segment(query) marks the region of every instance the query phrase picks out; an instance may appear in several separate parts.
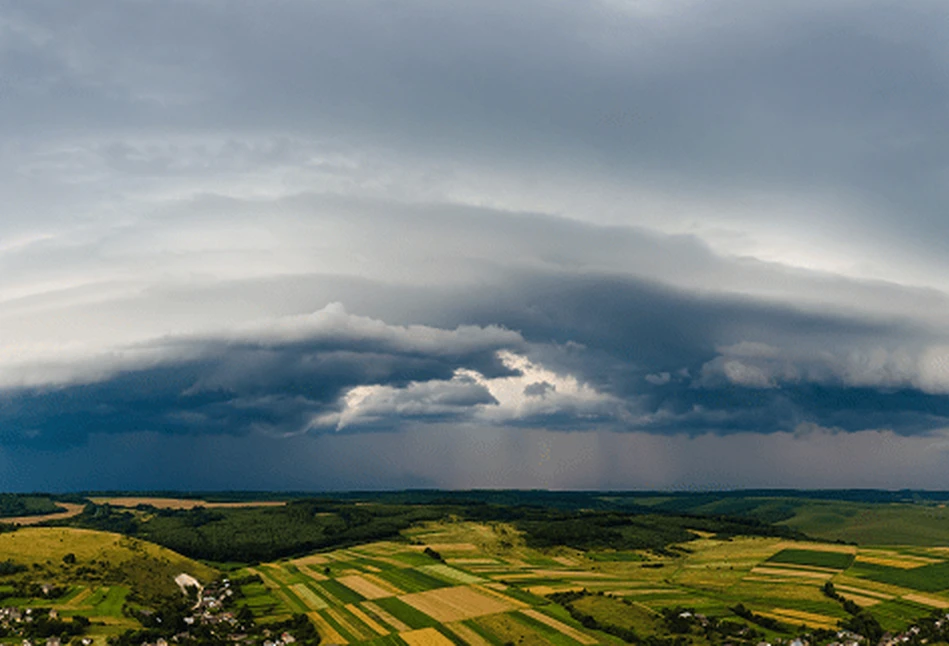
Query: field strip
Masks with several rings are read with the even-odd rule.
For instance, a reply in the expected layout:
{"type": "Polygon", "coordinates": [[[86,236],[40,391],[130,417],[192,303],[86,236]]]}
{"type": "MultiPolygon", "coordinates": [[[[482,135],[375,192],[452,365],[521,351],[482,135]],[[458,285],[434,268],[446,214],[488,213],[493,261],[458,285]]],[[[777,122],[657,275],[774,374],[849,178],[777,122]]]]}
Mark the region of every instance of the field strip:
{"type": "Polygon", "coordinates": [[[326,601],[331,605],[345,605],[339,599],[329,592],[322,586],[318,583],[314,583],[313,585],[316,589],[319,595],[325,598],[326,601]]]}
{"type": "Polygon", "coordinates": [[[331,617],[345,630],[361,641],[370,639],[374,636],[367,633],[367,631],[346,617],[339,608],[328,608],[325,612],[331,617]]]}
{"type": "Polygon", "coordinates": [[[847,592],[858,595],[870,597],[876,597],[882,600],[889,600],[895,598],[894,595],[889,594],[877,591],[854,587],[847,585],[835,584],[835,588],[840,591],[847,592]]]}
{"type": "Polygon", "coordinates": [[[924,559],[917,557],[910,558],[906,557],[887,557],[873,556],[858,554],[855,561],[859,563],[868,563],[888,567],[892,567],[902,569],[913,569],[934,563],[941,562],[935,559],[924,559]]]}
{"type": "Polygon", "coordinates": [[[809,626],[815,628],[831,629],[836,628],[837,623],[815,622],[811,620],[803,620],[800,618],[769,611],[761,611],[756,614],[786,623],[797,624],[804,623],[809,626]]]}
{"type": "Polygon", "coordinates": [[[800,549],[814,551],[836,552],[840,553],[857,554],[857,546],[851,546],[825,543],[791,542],[785,541],[778,543],[775,547],[775,553],[785,549],[800,549]]]}
{"type": "Polygon", "coordinates": [[[582,644],[587,645],[597,644],[598,640],[567,625],[532,608],[519,610],[522,614],[529,617],[552,628],[564,635],[582,644]]]}
{"type": "Polygon", "coordinates": [[[428,574],[436,576],[443,579],[462,584],[470,584],[483,582],[485,580],[480,577],[475,576],[443,564],[422,566],[417,569],[428,574]]]}
{"type": "Polygon", "coordinates": [[[305,566],[300,569],[300,573],[305,576],[316,581],[323,581],[328,580],[329,577],[322,573],[314,569],[319,566],[305,566]]]}
{"type": "Polygon", "coordinates": [[[374,631],[380,635],[387,635],[390,631],[369,616],[355,604],[346,604],[346,609],[359,620],[374,631]]]}
{"type": "Polygon", "coordinates": [[[763,574],[783,576],[825,579],[829,579],[832,575],[829,573],[823,573],[800,570],[793,570],[765,567],[755,567],[751,572],[755,574],[763,574]]]}
{"type": "Polygon", "coordinates": [[[330,561],[322,554],[315,554],[295,559],[291,562],[298,566],[317,565],[324,565],[330,561]]]}
{"type": "Polygon", "coordinates": [[[563,556],[553,556],[552,559],[557,562],[568,567],[575,567],[581,564],[577,560],[569,557],[563,556]]]}
{"type": "Polygon", "coordinates": [[[410,646],[454,646],[454,643],[434,628],[430,627],[416,630],[400,633],[399,637],[403,640],[410,646]]]}
{"type": "Polygon", "coordinates": [[[470,646],[493,646],[486,640],[473,630],[461,622],[450,622],[443,625],[460,638],[470,646]]]}
{"type": "Polygon", "coordinates": [[[570,592],[583,590],[583,586],[567,585],[557,586],[539,585],[537,586],[526,587],[527,591],[533,594],[541,596],[546,596],[553,593],[570,591],[570,592]]]}
{"type": "Polygon", "coordinates": [[[367,599],[380,599],[393,596],[392,592],[377,585],[357,574],[352,574],[348,576],[337,577],[336,580],[344,585],[348,588],[357,592],[367,599]]]}
{"type": "Polygon", "coordinates": [[[93,594],[93,587],[87,587],[81,591],[66,604],[67,607],[74,608],[78,607],[93,594]]]}
{"type": "Polygon", "coordinates": [[[944,609],[949,608],[949,601],[942,599],[919,594],[905,594],[902,598],[906,600],[928,606],[939,609],[944,609]]]}
{"type": "Polygon", "coordinates": [[[480,585],[474,585],[473,588],[478,591],[493,597],[504,602],[510,603],[518,607],[529,607],[529,604],[513,598],[499,591],[480,585]]]}
{"type": "Polygon", "coordinates": [[[316,626],[318,631],[322,638],[322,643],[334,643],[344,645],[349,642],[317,612],[311,612],[306,614],[313,622],[316,626]]]}
{"type": "Polygon", "coordinates": [[[550,578],[565,578],[569,577],[578,578],[613,578],[612,576],[601,572],[596,572],[584,570],[561,570],[537,569],[533,571],[533,575],[537,577],[550,578]]]}
{"type": "Polygon", "coordinates": [[[781,615],[802,621],[809,622],[816,624],[825,624],[831,626],[836,626],[838,619],[830,616],[814,613],[785,608],[776,607],[769,611],[774,614],[781,615]]]}
{"type": "Polygon", "coordinates": [[[390,591],[394,595],[400,595],[406,592],[392,583],[374,574],[367,573],[363,575],[366,580],[380,588],[390,591]]]}
{"type": "Polygon", "coordinates": [[[278,588],[282,585],[274,579],[270,574],[261,568],[248,568],[247,571],[253,574],[257,574],[263,580],[265,585],[270,588],[278,588]]]}
{"type": "Polygon", "coordinates": [[[688,591],[674,588],[644,588],[630,591],[635,595],[652,594],[684,594],[688,591]]]}
{"type": "Polygon", "coordinates": [[[443,544],[433,544],[429,545],[433,550],[441,552],[443,551],[448,552],[466,552],[479,551],[476,545],[469,543],[445,543],[443,544]]]}
{"type": "Polygon", "coordinates": [[[852,601],[860,606],[865,607],[872,606],[880,603],[884,600],[874,597],[863,596],[848,592],[838,592],[842,597],[848,600],[852,601]]]}
{"type": "Polygon", "coordinates": [[[271,590],[285,605],[292,613],[296,613],[299,606],[306,607],[306,604],[301,600],[294,598],[288,589],[280,587],[271,590]]]}
{"type": "Polygon", "coordinates": [[[466,619],[488,614],[506,612],[515,608],[514,604],[509,601],[504,602],[468,587],[461,586],[457,587],[443,588],[401,596],[399,599],[441,623],[466,619]]]}
{"type": "Polygon", "coordinates": [[[361,604],[364,609],[385,623],[389,624],[396,632],[410,631],[411,627],[407,625],[377,605],[367,600],[361,604]]]}
{"type": "Polygon", "coordinates": [[[496,559],[488,557],[476,558],[464,557],[466,558],[454,558],[448,559],[452,564],[467,565],[500,565],[500,562],[496,559]]]}
{"type": "Polygon", "coordinates": [[[298,597],[312,610],[327,609],[328,605],[325,600],[319,597],[316,593],[303,583],[299,583],[290,586],[290,590],[298,597]]]}
{"type": "Polygon", "coordinates": [[[809,571],[832,574],[836,574],[842,571],[843,568],[834,568],[782,562],[767,561],[762,563],[763,566],[767,567],[792,570],[809,571]]]}

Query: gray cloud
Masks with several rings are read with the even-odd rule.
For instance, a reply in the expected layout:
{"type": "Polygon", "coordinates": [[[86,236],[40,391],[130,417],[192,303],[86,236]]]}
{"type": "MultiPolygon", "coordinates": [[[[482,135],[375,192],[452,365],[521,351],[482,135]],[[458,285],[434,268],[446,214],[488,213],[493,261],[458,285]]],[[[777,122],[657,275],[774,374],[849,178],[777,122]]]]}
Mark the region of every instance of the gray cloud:
{"type": "MultiPolygon", "coordinates": [[[[373,483],[519,482],[512,466],[468,460],[486,436],[516,451],[506,431],[546,433],[576,450],[553,485],[595,483],[596,445],[717,449],[759,432],[764,465],[781,449],[807,460],[807,445],[842,451],[893,445],[911,457],[948,419],[946,206],[946,12],[939,2],[800,2],[779,7],[746,0],[708,2],[599,0],[582,6],[544,2],[376,3],[94,1],[67,5],[39,0],[0,8],[0,199],[5,204],[0,229],[0,444],[24,454],[36,450],[135,452],[120,437],[241,451],[284,435],[325,448],[340,428],[348,451],[451,428],[440,451],[471,470],[466,481],[416,467],[407,454],[373,483]],[[808,424],[841,432],[796,436],[808,424]]],[[[653,474],[648,481],[676,487],[690,479],[662,460],[672,475],[653,474]]],[[[767,472],[749,468],[745,482],[766,484],[767,472]]],[[[325,483],[356,482],[339,473],[325,483]]]]}

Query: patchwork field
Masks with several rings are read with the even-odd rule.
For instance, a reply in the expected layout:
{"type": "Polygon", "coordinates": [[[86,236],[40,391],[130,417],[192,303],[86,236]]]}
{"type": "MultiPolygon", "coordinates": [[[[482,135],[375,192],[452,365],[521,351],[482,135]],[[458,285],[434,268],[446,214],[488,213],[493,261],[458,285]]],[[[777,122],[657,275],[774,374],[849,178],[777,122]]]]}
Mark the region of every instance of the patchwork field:
{"type": "Polygon", "coordinates": [[[315,622],[326,644],[364,643],[418,646],[528,644],[566,646],[624,643],[615,635],[582,626],[564,607],[546,598],[553,593],[581,590],[588,592],[573,605],[600,623],[631,629],[643,636],[662,633],[661,610],[682,607],[742,623],[729,608],[741,603],[756,614],[792,627],[833,628],[849,616],[840,603],[822,594],[823,583],[833,581],[839,594],[866,608],[889,630],[897,630],[934,609],[949,608],[949,554],[937,548],[860,548],[848,545],[741,537],[721,541],[708,535],[684,545],[680,556],[661,556],[645,551],[587,552],[563,548],[540,550],[528,548],[513,529],[505,525],[458,522],[428,525],[405,532],[406,542],[380,542],[253,567],[265,583],[245,586],[243,602],[263,621],[282,619],[294,612],[306,612],[315,622]]]}

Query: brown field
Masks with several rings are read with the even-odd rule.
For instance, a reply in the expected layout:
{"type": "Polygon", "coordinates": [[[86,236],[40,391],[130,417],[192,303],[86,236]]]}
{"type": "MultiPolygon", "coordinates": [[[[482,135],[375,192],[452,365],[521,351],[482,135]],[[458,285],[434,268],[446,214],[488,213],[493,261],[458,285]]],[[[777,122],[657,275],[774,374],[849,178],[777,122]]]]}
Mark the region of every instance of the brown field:
{"type": "Polygon", "coordinates": [[[405,591],[393,584],[380,577],[370,573],[366,573],[361,576],[367,581],[384,590],[388,590],[391,594],[389,596],[405,594],[405,591]]]}
{"type": "Polygon", "coordinates": [[[511,604],[479,592],[469,587],[459,586],[426,591],[402,596],[399,599],[442,623],[462,620],[485,615],[509,611],[517,607],[511,604]]]}
{"type": "Polygon", "coordinates": [[[394,596],[392,592],[377,585],[369,581],[361,575],[349,575],[336,578],[336,581],[344,585],[360,594],[367,599],[373,600],[381,598],[394,596]]]}
{"type": "Polygon", "coordinates": [[[559,586],[540,585],[536,586],[532,586],[527,588],[528,591],[535,595],[544,596],[558,592],[573,591],[579,591],[584,588],[581,586],[571,586],[573,585],[559,586]]]}
{"type": "Polygon", "coordinates": [[[385,623],[389,624],[393,629],[399,632],[407,631],[411,630],[411,628],[389,613],[377,605],[367,601],[361,603],[362,607],[367,611],[385,623]]]}
{"type": "Polygon", "coordinates": [[[28,525],[32,525],[47,521],[66,519],[77,515],[82,512],[84,505],[72,503],[55,503],[67,511],[37,516],[26,516],[18,517],[0,518],[0,522],[19,525],[23,526],[28,525]]]}
{"type": "Polygon", "coordinates": [[[933,597],[917,594],[907,594],[902,597],[907,600],[939,609],[949,608],[949,601],[933,597]]]}
{"type": "Polygon", "coordinates": [[[443,625],[465,642],[471,646],[491,646],[491,644],[477,633],[461,622],[453,622],[443,625]]]}
{"type": "Polygon", "coordinates": [[[400,638],[406,642],[409,646],[454,646],[453,642],[443,635],[436,629],[430,627],[421,629],[400,633],[400,638]]]}
{"type": "Polygon", "coordinates": [[[589,645],[598,643],[598,640],[536,610],[532,608],[519,611],[523,614],[550,627],[582,644],[589,645]]]}
{"type": "Polygon", "coordinates": [[[495,598],[503,602],[512,604],[518,607],[527,607],[530,605],[519,600],[513,599],[502,592],[482,585],[473,585],[473,589],[484,594],[495,598]]]}
{"type": "Polygon", "coordinates": [[[314,554],[301,558],[295,559],[291,562],[300,567],[300,566],[317,565],[324,565],[330,561],[325,555],[318,554],[314,554]]]}
{"type": "Polygon", "coordinates": [[[260,501],[224,503],[199,500],[151,497],[119,497],[107,498],[89,498],[97,504],[107,504],[122,507],[135,507],[140,504],[144,504],[164,509],[191,509],[199,506],[209,508],[213,507],[222,508],[247,507],[265,507],[282,506],[287,504],[283,501],[260,501]]]}
{"type": "Polygon", "coordinates": [[[344,645],[349,642],[341,635],[317,612],[311,612],[306,614],[312,621],[321,637],[321,643],[328,644],[337,644],[344,645]]]}
{"type": "Polygon", "coordinates": [[[440,552],[469,552],[478,551],[478,547],[476,545],[468,543],[449,543],[437,544],[438,543],[429,545],[434,550],[440,552]]]}

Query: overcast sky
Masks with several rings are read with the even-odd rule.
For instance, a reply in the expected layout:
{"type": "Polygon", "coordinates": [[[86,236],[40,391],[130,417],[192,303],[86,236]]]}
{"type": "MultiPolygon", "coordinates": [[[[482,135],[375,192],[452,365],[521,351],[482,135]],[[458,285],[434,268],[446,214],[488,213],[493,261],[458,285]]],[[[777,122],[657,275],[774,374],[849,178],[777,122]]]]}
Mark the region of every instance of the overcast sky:
{"type": "Polygon", "coordinates": [[[5,0],[0,12],[0,490],[48,490],[126,488],[281,489],[449,487],[648,488],[815,487],[949,488],[949,10],[944,0],[695,0],[477,1],[5,0]]]}

